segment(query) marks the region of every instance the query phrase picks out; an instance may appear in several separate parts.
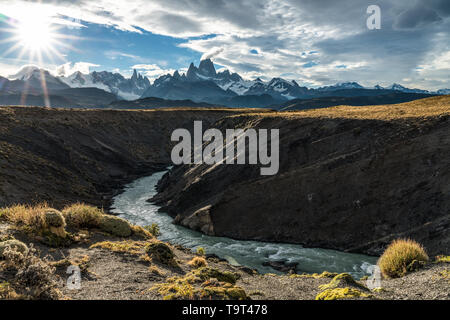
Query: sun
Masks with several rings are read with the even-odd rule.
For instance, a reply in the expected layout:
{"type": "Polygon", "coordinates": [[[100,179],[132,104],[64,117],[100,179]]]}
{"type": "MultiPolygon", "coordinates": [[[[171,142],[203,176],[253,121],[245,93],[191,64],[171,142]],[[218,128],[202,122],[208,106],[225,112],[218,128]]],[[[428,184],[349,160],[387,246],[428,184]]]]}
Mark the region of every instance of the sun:
{"type": "Polygon", "coordinates": [[[29,51],[38,51],[47,50],[54,45],[56,36],[53,32],[51,25],[48,21],[42,20],[30,20],[26,21],[19,21],[16,27],[15,33],[18,41],[20,45],[24,48],[29,51]]]}
{"type": "Polygon", "coordinates": [[[64,26],[60,23],[54,17],[42,14],[34,14],[30,11],[26,11],[16,18],[11,18],[6,21],[8,27],[0,30],[3,33],[10,35],[0,42],[7,42],[12,44],[10,48],[4,52],[0,54],[0,56],[5,57],[16,51],[19,51],[15,58],[19,60],[27,56],[30,63],[37,63],[42,64],[41,60],[45,58],[49,60],[53,63],[55,59],[65,61],[64,56],[61,52],[60,49],[70,50],[75,49],[70,45],[68,40],[76,38],[61,33],[64,26]]]}
{"type": "MultiPolygon", "coordinates": [[[[6,35],[0,42],[1,43],[10,43],[11,45],[8,49],[0,53],[0,58],[7,57],[13,55],[15,60],[23,62],[28,55],[28,64],[43,66],[47,63],[54,65],[61,61],[66,62],[65,55],[61,51],[77,50],[70,44],[71,40],[80,39],[76,37],[67,35],[61,32],[66,25],[62,19],[46,14],[37,10],[23,10],[14,17],[8,17],[2,21],[6,23],[6,27],[0,29],[1,36],[6,35]]],[[[50,106],[50,97],[47,88],[47,78],[43,69],[40,69],[40,77],[42,93],[44,97],[46,106],[50,106]]],[[[24,102],[28,93],[28,87],[26,84],[22,94],[24,102]]]]}

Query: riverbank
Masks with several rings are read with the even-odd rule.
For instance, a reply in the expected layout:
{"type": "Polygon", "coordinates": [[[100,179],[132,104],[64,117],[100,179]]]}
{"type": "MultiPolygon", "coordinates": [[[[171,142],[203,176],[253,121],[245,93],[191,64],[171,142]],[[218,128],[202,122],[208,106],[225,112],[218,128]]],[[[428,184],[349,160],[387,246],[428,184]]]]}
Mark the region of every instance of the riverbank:
{"type": "MultiPolygon", "coordinates": [[[[267,274],[262,275],[249,268],[236,267],[223,260],[213,257],[205,257],[203,252],[194,252],[180,246],[172,246],[158,240],[151,234],[130,225],[126,227],[121,223],[122,228],[105,228],[102,224],[95,228],[77,228],[73,223],[78,211],[68,208],[61,215],[65,217],[67,225],[64,245],[60,242],[47,243],[48,238],[40,236],[41,232],[46,231],[28,227],[23,223],[11,223],[5,217],[5,210],[0,217],[0,248],[4,249],[7,241],[20,241],[28,247],[25,257],[9,262],[12,256],[8,252],[0,261],[0,297],[4,299],[41,299],[45,298],[58,299],[130,299],[134,300],[149,299],[153,300],[166,299],[250,299],[255,300],[264,299],[301,300],[324,299],[450,299],[449,263],[432,261],[419,271],[412,272],[399,279],[382,279],[378,288],[370,290],[365,279],[354,279],[350,275],[329,273],[300,275],[296,274],[284,275],[267,274]],[[81,279],[79,288],[68,286],[68,276],[67,271],[70,266],[79,267],[81,279]],[[114,236],[117,231],[124,232],[129,227],[131,231],[129,236],[114,236]],[[27,273],[30,263],[33,263],[33,273],[27,273]]],[[[45,209],[40,209],[44,217],[51,216],[54,222],[55,211],[45,209]]],[[[54,240],[61,236],[52,235],[54,240]]]]}
{"type": "Polygon", "coordinates": [[[346,272],[358,278],[368,274],[370,266],[376,263],[377,258],[367,256],[317,248],[305,248],[300,245],[281,243],[276,243],[256,241],[243,241],[222,237],[209,236],[182,226],[173,223],[173,218],[161,211],[157,204],[149,203],[147,199],[157,194],[156,185],[166,171],[162,171],[149,176],[141,178],[125,186],[124,192],[114,197],[112,213],[121,217],[134,224],[145,226],[155,223],[159,226],[161,233],[160,239],[164,241],[179,245],[194,250],[199,247],[203,248],[210,254],[214,254],[234,265],[241,265],[253,268],[262,273],[270,273],[285,274],[290,271],[297,273],[321,273],[325,270],[339,273],[346,272]]]}

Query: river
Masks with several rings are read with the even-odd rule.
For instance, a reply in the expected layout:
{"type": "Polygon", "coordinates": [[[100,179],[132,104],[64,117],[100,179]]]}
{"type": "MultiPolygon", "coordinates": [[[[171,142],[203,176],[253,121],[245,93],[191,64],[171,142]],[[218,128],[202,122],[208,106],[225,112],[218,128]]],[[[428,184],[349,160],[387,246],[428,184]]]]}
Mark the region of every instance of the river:
{"type": "Polygon", "coordinates": [[[124,192],[116,196],[113,201],[112,212],[134,224],[144,226],[158,223],[161,233],[159,240],[182,245],[188,248],[194,249],[201,247],[205,249],[206,253],[212,253],[227,260],[234,265],[241,265],[257,269],[260,273],[280,273],[270,267],[261,265],[266,261],[286,261],[289,263],[298,262],[297,272],[319,273],[323,271],[338,272],[347,272],[358,278],[369,274],[372,265],[376,264],[376,258],[364,255],[348,253],[332,250],[316,248],[305,248],[300,245],[254,241],[243,241],[220,237],[209,236],[172,223],[172,218],[168,215],[158,211],[159,207],[146,201],[157,193],[156,185],[166,171],[161,171],[147,177],[140,178],[125,186],[124,192]]]}

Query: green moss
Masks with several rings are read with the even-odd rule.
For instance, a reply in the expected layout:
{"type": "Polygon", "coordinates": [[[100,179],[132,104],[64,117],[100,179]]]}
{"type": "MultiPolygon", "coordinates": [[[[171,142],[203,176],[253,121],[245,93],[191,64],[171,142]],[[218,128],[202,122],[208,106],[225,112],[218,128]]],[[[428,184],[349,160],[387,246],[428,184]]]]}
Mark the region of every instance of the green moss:
{"type": "Polygon", "coordinates": [[[69,234],[64,231],[64,236],[61,236],[60,233],[53,232],[53,230],[43,230],[40,232],[40,236],[39,238],[40,242],[48,246],[57,248],[70,246],[74,241],[72,235],[69,234]]]}
{"type": "Polygon", "coordinates": [[[322,292],[321,292],[316,296],[315,300],[334,300],[345,299],[364,298],[368,298],[372,296],[370,295],[369,295],[357,289],[346,287],[345,288],[341,288],[327,289],[322,292]]]}
{"type": "Polygon", "coordinates": [[[436,257],[436,261],[434,262],[439,263],[450,263],[450,256],[447,256],[441,255],[436,257]]]}
{"type": "Polygon", "coordinates": [[[193,271],[193,274],[201,279],[201,280],[205,281],[211,278],[214,278],[222,282],[226,282],[231,284],[235,284],[238,279],[240,278],[239,274],[227,271],[221,271],[217,269],[209,267],[203,267],[193,271]]]}
{"type": "Polygon", "coordinates": [[[320,285],[318,289],[323,290],[332,289],[340,287],[341,288],[350,286],[359,288],[360,289],[366,290],[368,289],[364,286],[355,281],[351,275],[347,273],[343,273],[336,275],[328,284],[320,285]]]}
{"type": "Polygon", "coordinates": [[[108,215],[104,215],[101,217],[100,224],[100,229],[113,235],[120,237],[129,237],[132,233],[132,229],[129,223],[124,219],[117,217],[108,215]]]}
{"type": "Polygon", "coordinates": [[[440,271],[439,274],[442,278],[449,280],[450,280],[450,270],[448,269],[447,269],[440,271]]]}
{"type": "Polygon", "coordinates": [[[325,278],[333,278],[339,274],[326,271],[325,271],[320,274],[316,273],[310,274],[303,274],[299,275],[297,274],[293,274],[288,277],[292,278],[312,278],[316,279],[325,278]]]}
{"type": "Polygon", "coordinates": [[[90,248],[100,248],[109,250],[115,252],[127,253],[135,255],[139,255],[144,253],[145,249],[148,245],[148,242],[142,241],[134,241],[128,240],[126,241],[105,241],[96,243],[90,246],[90,248]]]}
{"type": "Polygon", "coordinates": [[[206,254],[205,249],[202,247],[198,247],[197,250],[197,254],[203,256],[206,254]]]}
{"type": "Polygon", "coordinates": [[[157,237],[161,234],[159,226],[155,223],[154,223],[150,226],[145,226],[144,229],[148,231],[152,236],[157,237]]]}
{"type": "Polygon", "coordinates": [[[214,272],[203,270],[203,272],[198,272],[194,271],[187,274],[183,277],[173,277],[168,279],[166,283],[160,283],[151,288],[151,290],[156,290],[162,295],[164,300],[183,299],[215,299],[238,300],[248,299],[244,289],[237,287],[230,283],[219,281],[216,277],[221,271],[214,272]]]}
{"type": "Polygon", "coordinates": [[[205,287],[204,289],[199,291],[199,294],[203,297],[219,298],[229,300],[244,300],[248,299],[248,297],[244,289],[237,287],[225,288],[227,287],[205,287]]]}

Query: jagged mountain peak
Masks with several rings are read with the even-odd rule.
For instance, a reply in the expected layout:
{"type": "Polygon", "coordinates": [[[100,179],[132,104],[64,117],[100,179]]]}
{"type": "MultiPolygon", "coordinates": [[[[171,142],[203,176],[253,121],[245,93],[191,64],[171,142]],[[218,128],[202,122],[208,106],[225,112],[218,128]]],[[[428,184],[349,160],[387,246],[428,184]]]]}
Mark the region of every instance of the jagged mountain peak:
{"type": "Polygon", "coordinates": [[[13,80],[28,80],[32,77],[38,75],[40,76],[41,71],[45,74],[49,74],[49,72],[34,65],[27,65],[25,66],[24,66],[15,74],[8,76],[8,79],[13,80]]]}
{"type": "Polygon", "coordinates": [[[210,60],[212,59],[205,59],[201,61],[199,65],[198,71],[200,71],[201,75],[207,76],[208,77],[212,77],[216,76],[216,71],[213,62],[210,60]]]}

